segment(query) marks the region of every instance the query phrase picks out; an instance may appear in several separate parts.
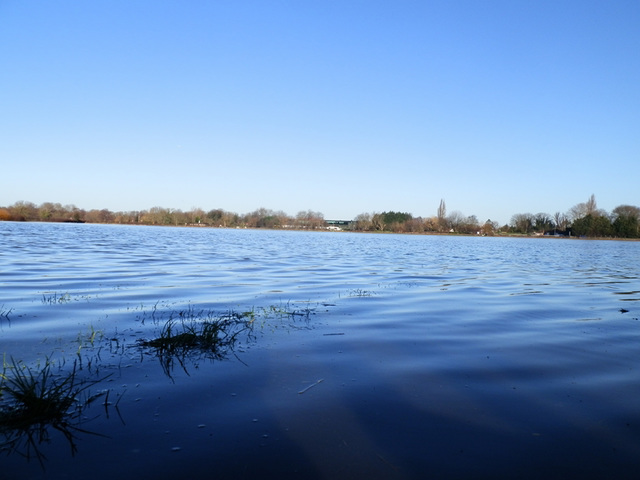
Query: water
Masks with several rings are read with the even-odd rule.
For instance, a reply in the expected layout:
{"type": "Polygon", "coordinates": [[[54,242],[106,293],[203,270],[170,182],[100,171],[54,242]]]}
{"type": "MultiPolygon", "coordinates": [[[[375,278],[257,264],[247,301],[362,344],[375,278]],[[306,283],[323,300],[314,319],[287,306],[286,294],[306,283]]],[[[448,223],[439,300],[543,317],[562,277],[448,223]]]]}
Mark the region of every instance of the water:
{"type": "Polygon", "coordinates": [[[634,478],[640,463],[640,314],[639,243],[550,239],[483,238],[58,224],[25,224],[0,222],[0,351],[37,370],[50,357],[60,375],[71,370],[75,360],[78,378],[103,380],[89,391],[108,392],[82,411],[71,440],[54,428],[47,429],[48,442],[26,436],[2,458],[1,478],[246,478],[634,478]],[[168,319],[199,321],[208,315],[246,321],[253,319],[251,335],[240,332],[237,342],[218,359],[197,350],[170,360],[137,343],[157,337],[168,319]]]}

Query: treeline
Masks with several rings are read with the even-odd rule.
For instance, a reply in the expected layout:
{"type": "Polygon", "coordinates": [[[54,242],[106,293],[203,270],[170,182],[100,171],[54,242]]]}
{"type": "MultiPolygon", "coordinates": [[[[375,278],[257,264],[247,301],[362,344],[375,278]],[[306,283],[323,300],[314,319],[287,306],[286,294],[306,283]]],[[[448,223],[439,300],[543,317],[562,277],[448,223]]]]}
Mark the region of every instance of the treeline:
{"type": "Polygon", "coordinates": [[[568,235],[583,237],[601,237],[634,238],[640,237],[640,208],[632,205],[621,205],[616,207],[610,213],[597,207],[595,196],[591,195],[587,201],[574,206],[566,213],[557,212],[552,216],[546,213],[540,213],[533,215],[528,213],[517,214],[512,217],[509,230],[516,233],[529,234],[538,233],[568,235]]]}
{"type": "Polygon", "coordinates": [[[217,227],[268,228],[303,228],[316,229],[325,227],[325,220],[322,213],[309,210],[299,212],[296,216],[292,217],[281,211],[277,211],[261,208],[249,213],[241,215],[220,209],[205,211],[199,208],[195,208],[188,211],[159,207],[153,207],[147,210],[113,212],[107,209],[84,210],[72,205],[62,205],[58,203],[46,202],[38,206],[31,202],[20,201],[10,206],[0,208],[0,220],[11,221],[27,221],[93,223],[137,224],[150,225],[196,225],[217,227]]]}
{"type": "Polygon", "coordinates": [[[415,217],[405,212],[362,213],[352,220],[338,221],[326,221],[322,213],[309,210],[290,216],[284,212],[261,208],[246,214],[239,214],[219,209],[206,211],[196,207],[188,211],[159,207],[138,211],[114,212],[107,209],[97,210],[84,210],[72,205],[46,202],[38,206],[30,202],[20,201],[6,207],[0,207],[0,220],[20,221],[75,222],[158,225],[191,225],[232,228],[305,229],[337,229],[359,231],[409,233],[448,233],[482,235],[512,234],[527,235],[551,235],[597,237],[640,238],[640,207],[622,204],[609,213],[597,207],[595,196],[591,196],[586,202],[577,204],[565,213],[519,213],[512,216],[510,223],[501,226],[490,220],[481,223],[475,215],[467,216],[458,211],[448,213],[445,202],[441,200],[435,215],[430,217],[415,217]]]}

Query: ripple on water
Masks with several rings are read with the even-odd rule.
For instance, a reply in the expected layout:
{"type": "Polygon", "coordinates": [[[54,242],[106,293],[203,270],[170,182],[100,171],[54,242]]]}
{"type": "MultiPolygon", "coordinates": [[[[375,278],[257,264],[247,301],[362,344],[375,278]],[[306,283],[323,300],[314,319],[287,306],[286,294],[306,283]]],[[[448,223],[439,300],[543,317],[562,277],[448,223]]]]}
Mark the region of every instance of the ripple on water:
{"type": "MultiPolygon", "coordinates": [[[[103,404],[91,412],[87,426],[109,437],[81,436],[73,458],[63,437],[45,448],[52,477],[91,470],[97,478],[121,477],[124,463],[128,474],[206,478],[213,470],[222,477],[257,476],[328,478],[444,478],[485,477],[562,478],[567,475],[624,477],[631,467],[640,467],[639,349],[637,243],[430,236],[372,235],[88,225],[22,224],[0,222],[0,251],[11,252],[0,257],[0,306],[11,314],[0,319],[3,352],[36,364],[52,352],[66,370],[78,359],[85,374],[98,370],[124,421],[103,404]],[[253,335],[241,338],[225,358],[197,355],[169,358],[151,350],[141,350],[137,340],[158,336],[168,319],[195,318],[197,312],[251,312],[253,335]]],[[[7,477],[39,476],[39,465],[28,464],[17,454],[2,460],[7,477]]]]}

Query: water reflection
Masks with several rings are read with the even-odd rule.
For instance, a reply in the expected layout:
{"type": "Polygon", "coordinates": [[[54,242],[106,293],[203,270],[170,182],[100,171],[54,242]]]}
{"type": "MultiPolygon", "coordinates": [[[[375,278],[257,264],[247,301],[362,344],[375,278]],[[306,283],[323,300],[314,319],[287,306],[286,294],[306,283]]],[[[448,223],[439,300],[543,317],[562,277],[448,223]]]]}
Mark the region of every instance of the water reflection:
{"type": "Polygon", "coordinates": [[[66,435],[47,423],[27,429],[3,430],[0,440],[11,457],[3,460],[2,478],[29,478],[21,455],[35,458],[34,445],[47,454],[47,474],[57,478],[89,471],[97,478],[140,477],[210,478],[212,470],[220,477],[318,478],[357,478],[423,477],[550,478],[594,472],[622,478],[639,465],[638,429],[640,385],[637,366],[640,338],[637,320],[640,292],[637,264],[639,243],[552,241],[541,240],[304,233],[44,225],[7,225],[20,230],[0,242],[12,254],[1,257],[0,333],[4,351],[31,364],[49,347],[84,368],[82,374],[93,379],[112,372],[110,380],[128,391],[121,405],[127,424],[125,433],[115,417],[105,421],[106,393],[71,421],[74,459],[69,462],[66,435]],[[311,302],[336,310],[308,324],[311,302]],[[82,428],[109,435],[113,440],[84,435],[82,428]],[[77,329],[85,331],[78,359],[77,329]],[[316,330],[289,335],[288,330],[311,327],[316,330]],[[297,304],[266,307],[284,299],[297,304]],[[85,416],[101,416],[88,424],[85,416]],[[87,236],[70,235],[81,229],[87,236]]]}

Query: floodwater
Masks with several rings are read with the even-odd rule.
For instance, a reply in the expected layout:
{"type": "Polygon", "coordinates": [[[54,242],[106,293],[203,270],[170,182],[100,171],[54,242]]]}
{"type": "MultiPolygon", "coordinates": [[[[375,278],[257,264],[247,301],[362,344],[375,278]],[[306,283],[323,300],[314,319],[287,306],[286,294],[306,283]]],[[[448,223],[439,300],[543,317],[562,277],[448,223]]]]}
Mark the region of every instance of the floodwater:
{"type": "Polygon", "coordinates": [[[300,478],[304,479],[381,478],[636,478],[640,462],[640,242],[397,235],[0,222],[0,344],[6,365],[12,358],[36,372],[49,360],[60,377],[76,369],[77,380],[96,381],[81,396],[97,400],[76,410],[69,424],[14,431],[0,429],[0,479],[119,478],[300,478]],[[207,320],[227,319],[236,336],[218,352],[200,347],[165,353],[140,343],[159,337],[166,325],[198,325],[207,320]]]}

